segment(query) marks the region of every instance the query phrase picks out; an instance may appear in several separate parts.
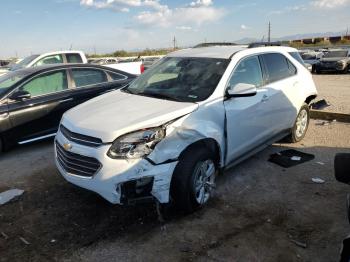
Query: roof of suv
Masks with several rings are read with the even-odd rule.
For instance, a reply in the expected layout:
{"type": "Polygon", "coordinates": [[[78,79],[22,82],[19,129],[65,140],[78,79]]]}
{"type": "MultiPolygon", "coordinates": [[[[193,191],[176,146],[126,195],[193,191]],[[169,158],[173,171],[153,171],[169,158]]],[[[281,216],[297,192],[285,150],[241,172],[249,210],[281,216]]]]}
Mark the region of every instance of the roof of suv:
{"type": "Polygon", "coordinates": [[[237,45],[235,46],[215,46],[195,48],[190,48],[177,51],[170,53],[167,57],[194,57],[215,58],[228,59],[232,57],[232,55],[240,51],[245,50],[251,50],[257,52],[272,51],[282,51],[282,50],[290,52],[292,51],[296,51],[296,49],[289,47],[282,46],[278,46],[258,47],[250,48],[246,45],[237,45]]]}

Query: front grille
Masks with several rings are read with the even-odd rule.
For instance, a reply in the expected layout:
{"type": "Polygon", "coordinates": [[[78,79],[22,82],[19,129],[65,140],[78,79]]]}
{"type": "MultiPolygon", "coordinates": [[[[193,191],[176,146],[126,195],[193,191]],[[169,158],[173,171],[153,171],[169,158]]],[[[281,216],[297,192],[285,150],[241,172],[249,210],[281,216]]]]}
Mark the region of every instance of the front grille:
{"type": "Polygon", "coordinates": [[[60,130],[63,135],[69,140],[78,144],[79,144],[92,147],[97,147],[101,146],[103,142],[102,141],[101,139],[80,134],[72,132],[62,125],[60,125],[60,130]]]}
{"type": "Polygon", "coordinates": [[[97,159],[90,157],[83,156],[78,154],[66,151],[56,140],[56,146],[57,158],[58,162],[65,171],[71,174],[86,177],[92,177],[101,168],[101,164],[97,159]]]}

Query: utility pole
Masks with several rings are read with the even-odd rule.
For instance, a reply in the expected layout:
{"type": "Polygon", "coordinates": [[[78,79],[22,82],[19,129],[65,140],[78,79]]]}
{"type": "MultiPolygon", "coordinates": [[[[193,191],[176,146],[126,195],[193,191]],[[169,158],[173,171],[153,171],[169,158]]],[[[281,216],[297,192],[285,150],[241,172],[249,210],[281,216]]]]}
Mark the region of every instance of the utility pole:
{"type": "Polygon", "coordinates": [[[93,47],[95,56],[96,54],[96,47],[94,46],[93,47]]]}
{"type": "Polygon", "coordinates": [[[269,20],[268,29],[268,43],[272,42],[271,41],[271,24],[269,20]]]}
{"type": "Polygon", "coordinates": [[[176,38],[174,35],[173,42],[173,47],[175,51],[176,49],[176,38]]]}

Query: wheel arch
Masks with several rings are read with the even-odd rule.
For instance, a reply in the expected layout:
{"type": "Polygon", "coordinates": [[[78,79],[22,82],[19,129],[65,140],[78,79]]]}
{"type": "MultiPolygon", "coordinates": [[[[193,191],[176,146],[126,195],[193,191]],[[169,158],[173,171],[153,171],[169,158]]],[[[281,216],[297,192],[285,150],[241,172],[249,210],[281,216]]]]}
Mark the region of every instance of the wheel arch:
{"type": "Polygon", "coordinates": [[[305,101],[306,104],[310,105],[310,103],[318,96],[316,95],[311,95],[307,97],[305,101]]]}

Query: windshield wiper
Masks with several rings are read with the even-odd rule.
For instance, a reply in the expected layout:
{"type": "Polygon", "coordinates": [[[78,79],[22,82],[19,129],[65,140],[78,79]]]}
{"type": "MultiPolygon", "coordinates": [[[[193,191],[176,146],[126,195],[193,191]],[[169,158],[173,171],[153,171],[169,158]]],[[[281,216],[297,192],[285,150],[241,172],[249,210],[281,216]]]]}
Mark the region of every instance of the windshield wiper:
{"type": "Polygon", "coordinates": [[[137,93],[137,95],[142,95],[144,96],[156,98],[169,100],[174,101],[180,102],[182,101],[172,96],[170,96],[166,94],[157,93],[153,92],[140,92],[142,93],[137,93]]]}

